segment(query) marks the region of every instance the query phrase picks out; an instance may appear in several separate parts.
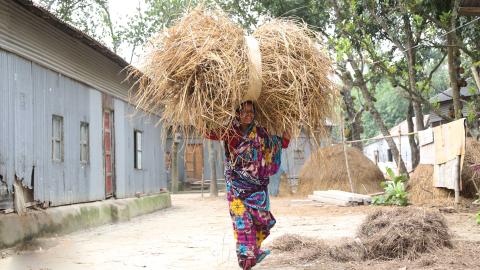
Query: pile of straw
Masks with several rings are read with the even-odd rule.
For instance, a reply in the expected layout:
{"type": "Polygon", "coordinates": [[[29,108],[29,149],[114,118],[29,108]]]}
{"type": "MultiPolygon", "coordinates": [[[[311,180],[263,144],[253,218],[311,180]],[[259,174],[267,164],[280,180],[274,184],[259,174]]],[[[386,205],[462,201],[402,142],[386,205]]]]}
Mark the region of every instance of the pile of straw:
{"type": "Polygon", "coordinates": [[[478,194],[480,191],[480,172],[478,172],[471,167],[473,165],[480,165],[480,142],[472,138],[466,138],[466,145],[464,162],[462,172],[462,189],[461,194],[468,198],[477,198],[480,194],[478,194]]]}
{"type": "Polygon", "coordinates": [[[428,253],[445,248],[452,248],[451,237],[446,221],[440,213],[428,210],[412,208],[395,208],[391,209],[380,209],[368,215],[366,219],[361,225],[354,241],[350,241],[339,245],[329,246],[317,239],[296,235],[286,234],[271,242],[272,249],[282,252],[282,257],[288,258],[293,262],[310,262],[328,258],[340,262],[370,260],[382,260],[403,259],[414,260],[424,253],[428,253]]]}
{"type": "Polygon", "coordinates": [[[453,191],[444,188],[440,188],[434,187],[433,182],[433,165],[420,164],[415,168],[414,172],[410,174],[409,186],[408,189],[409,197],[409,202],[414,204],[421,205],[425,204],[440,205],[454,205],[454,196],[453,191]]]}
{"type": "MultiPolygon", "coordinates": [[[[351,192],[350,184],[348,176],[343,147],[342,145],[336,145],[323,148],[319,148],[316,153],[312,154],[300,170],[297,194],[302,195],[308,195],[317,190],[341,190],[351,192]]],[[[348,147],[346,152],[349,165],[350,173],[355,193],[368,194],[384,191],[379,184],[385,179],[382,173],[379,168],[358,149],[354,147],[348,147]]]]}
{"type": "Polygon", "coordinates": [[[370,214],[362,224],[357,234],[357,236],[361,241],[365,251],[365,259],[394,259],[398,258],[407,259],[417,259],[421,253],[428,253],[446,247],[452,248],[451,237],[445,218],[440,213],[428,210],[411,208],[396,208],[388,210],[380,209],[370,214]]]}
{"type": "Polygon", "coordinates": [[[295,234],[285,234],[275,239],[274,239],[270,245],[272,250],[281,252],[285,254],[292,254],[292,256],[282,256],[287,263],[299,263],[297,262],[305,263],[317,260],[328,255],[329,248],[326,244],[319,240],[312,238],[302,236],[295,234]]]}
{"type": "MultiPolygon", "coordinates": [[[[415,204],[428,204],[448,206],[454,205],[454,191],[443,188],[438,188],[433,186],[433,165],[428,165],[420,164],[410,176],[409,185],[409,201],[415,204]]],[[[480,173],[475,171],[471,166],[480,164],[480,142],[470,138],[466,138],[465,157],[462,172],[462,188],[460,194],[462,196],[461,201],[468,202],[468,198],[476,198],[480,187],[480,173]]]]}
{"type": "MultiPolygon", "coordinates": [[[[230,21],[221,11],[208,11],[199,6],[182,17],[171,27],[160,33],[153,41],[153,47],[140,68],[143,74],[136,74],[139,79],[132,96],[137,107],[161,115],[161,121],[174,130],[194,127],[197,133],[217,132],[229,128],[234,120],[236,111],[244,100],[249,88],[251,61],[244,30],[230,21]]],[[[256,30],[253,35],[258,42],[261,58],[261,75],[261,91],[258,100],[253,100],[257,109],[256,121],[262,126],[277,134],[287,130],[296,135],[302,127],[308,130],[324,130],[326,119],[332,117],[337,91],[329,77],[332,72],[331,64],[319,46],[315,33],[309,30],[306,25],[294,21],[280,20],[272,20],[256,30]]]]}

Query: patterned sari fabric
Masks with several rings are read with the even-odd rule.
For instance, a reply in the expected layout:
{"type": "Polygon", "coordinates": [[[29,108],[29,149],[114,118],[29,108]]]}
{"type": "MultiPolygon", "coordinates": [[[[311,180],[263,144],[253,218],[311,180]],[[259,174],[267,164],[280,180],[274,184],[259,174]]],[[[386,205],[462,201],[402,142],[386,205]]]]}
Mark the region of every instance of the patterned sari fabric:
{"type": "Polygon", "coordinates": [[[260,247],[265,238],[269,235],[270,230],[275,224],[275,219],[271,213],[267,188],[270,176],[274,175],[280,167],[281,155],[281,149],[288,147],[288,141],[276,136],[270,136],[265,129],[252,125],[242,137],[237,129],[235,132],[238,136],[231,136],[225,143],[226,158],[225,173],[227,197],[234,230],[234,237],[236,241],[236,249],[239,263],[242,267],[245,260],[255,260],[261,253],[260,247]]]}

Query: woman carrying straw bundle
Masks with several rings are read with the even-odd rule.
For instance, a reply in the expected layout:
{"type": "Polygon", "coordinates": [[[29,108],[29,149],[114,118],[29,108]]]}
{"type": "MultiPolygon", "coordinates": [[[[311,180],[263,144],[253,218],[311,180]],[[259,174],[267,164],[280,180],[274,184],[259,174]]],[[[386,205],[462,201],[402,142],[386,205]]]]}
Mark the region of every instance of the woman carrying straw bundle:
{"type": "MultiPolygon", "coordinates": [[[[271,251],[260,249],[262,243],[269,234],[276,221],[271,212],[267,187],[269,182],[269,177],[275,174],[279,170],[281,159],[281,150],[288,147],[290,137],[289,133],[284,132],[282,137],[269,135],[266,129],[255,125],[255,108],[253,102],[245,101],[237,111],[232,127],[223,138],[225,145],[225,176],[228,202],[230,215],[232,219],[234,234],[236,241],[236,249],[239,265],[244,269],[250,269],[265,258],[271,251]]],[[[208,134],[207,138],[215,140],[221,139],[217,134],[208,134]]]]}

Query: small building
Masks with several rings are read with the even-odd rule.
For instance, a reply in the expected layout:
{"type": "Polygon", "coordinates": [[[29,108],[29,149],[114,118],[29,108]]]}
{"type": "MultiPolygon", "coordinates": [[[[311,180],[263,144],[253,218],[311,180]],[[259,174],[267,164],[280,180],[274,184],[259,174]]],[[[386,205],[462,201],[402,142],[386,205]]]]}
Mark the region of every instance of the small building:
{"type": "MultiPolygon", "coordinates": [[[[224,152],[222,142],[217,141],[213,141],[198,137],[188,137],[186,138],[180,137],[178,143],[177,163],[178,173],[178,179],[182,189],[187,189],[194,185],[198,185],[203,180],[209,181],[212,177],[209,155],[209,149],[208,145],[209,141],[213,144],[213,148],[216,161],[216,178],[218,182],[224,179],[224,152]]],[[[167,171],[168,187],[171,188],[171,157],[173,141],[172,136],[169,136],[166,141],[165,148],[166,167],[167,171]]],[[[203,188],[208,189],[208,185],[203,188]]]]}
{"type": "MultiPolygon", "coordinates": [[[[450,88],[436,95],[429,99],[431,103],[439,103],[439,110],[443,115],[448,116],[455,119],[452,94],[452,89],[450,88]]],[[[463,117],[467,117],[468,113],[468,109],[465,103],[465,101],[470,101],[474,98],[478,96],[480,93],[473,91],[469,90],[469,87],[461,87],[460,90],[460,98],[465,100],[461,102],[462,106],[462,111],[463,117]]],[[[434,112],[431,113],[430,121],[432,128],[448,122],[434,112]]]]}
{"type": "MultiPolygon", "coordinates": [[[[394,171],[398,171],[398,167],[392,154],[392,152],[382,134],[381,134],[374,137],[364,145],[363,153],[378,166],[383,173],[386,174],[386,169],[389,168],[393,169],[394,171]]],[[[412,165],[412,156],[409,141],[409,137],[405,135],[402,135],[400,140],[399,136],[393,137],[395,143],[401,154],[401,156],[405,164],[407,171],[410,172],[413,170],[412,165]]],[[[408,128],[407,119],[389,130],[390,135],[394,136],[400,134],[408,134],[408,128]]],[[[426,127],[430,125],[430,115],[424,115],[424,123],[426,127]]],[[[414,130],[417,130],[416,125],[415,116],[412,120],[414,124],[414,130]]]]}
{"type": "Polygon", "coordinates": [[[155,126],[159,118],[134,109],[128,100],[128,92],[133,83],[125,81],[127,62],[104,46],[84,33],[60,20],[52,14],[28,0],[4,0],[0,6],[0,196],[3,208],[11,207],[13,186],[17,183],[30,193],[32,200],[53,206],[101,200],[112,197],[123,198],[144,194],[158,193],[167,186],[164,166],[164,151],[161,141],[161,126],[155,126]]]}

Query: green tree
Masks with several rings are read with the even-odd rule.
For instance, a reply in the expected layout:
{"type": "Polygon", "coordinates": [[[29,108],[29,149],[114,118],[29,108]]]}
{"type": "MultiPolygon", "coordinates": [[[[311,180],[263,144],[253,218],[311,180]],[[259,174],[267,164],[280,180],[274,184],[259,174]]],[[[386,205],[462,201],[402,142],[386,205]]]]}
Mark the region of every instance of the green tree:
{"type": "Polygon", "coordinates": [[[114,22],[111,17],[108,0],[87,0],[83,1],[75,0],[39,0],[39,3],[62,20],[78,28],[92,37],[100,41],[102,41],[116,53],[122,39],[122,30],[114,22]]]}
{"type": "MultiPolygon", "coordinates": [[[[374,24],[368,17],[364,16],[364,7],[360,1],[353,0],[338,2],[333,0],[323,1],[294,0],[288,1],[265,1],[260,1],[268,11],[267,13],[274,16],[285,17],[283,16],[300,18],[309,24],[316,30],[322,33],[337,64],[337,73],[344,82],[344,85],[351,85],[360,91],[364,102],[363,106],[371,115],[379,129],[385,137],[390,148],[402,173],[406,173],[406,169],[403,161],[399,156],[397,147],[391,138],[387,127],[381,115],[376,107],[374,95],[376,86],[382,77],[381,73],[375,72],[375,66],[371,65],[371,59],[368,59],[368,54],[362,46],[362,42],[368,42],[374,34],[378,32],[378,25],[374,24]]],[[[376,47],[372,42],[371,46],[374,50],[376,47]]],[[[351,108],[350,103],[344,105],[351,108]]],[[[343,100],[347,103],[347,98],[343,100]]]]}

